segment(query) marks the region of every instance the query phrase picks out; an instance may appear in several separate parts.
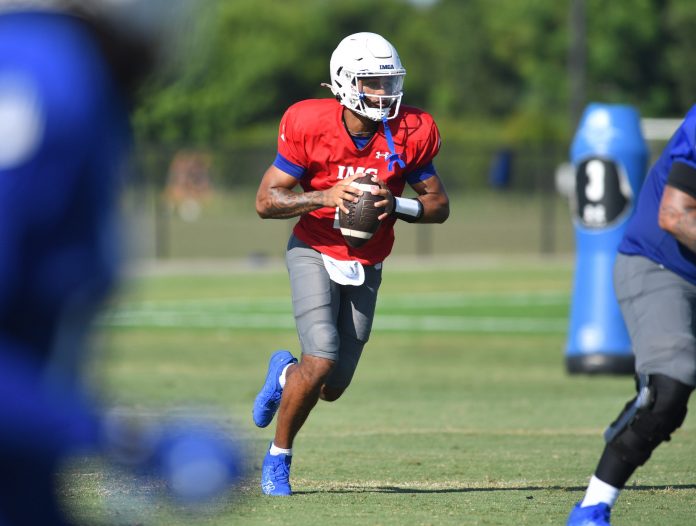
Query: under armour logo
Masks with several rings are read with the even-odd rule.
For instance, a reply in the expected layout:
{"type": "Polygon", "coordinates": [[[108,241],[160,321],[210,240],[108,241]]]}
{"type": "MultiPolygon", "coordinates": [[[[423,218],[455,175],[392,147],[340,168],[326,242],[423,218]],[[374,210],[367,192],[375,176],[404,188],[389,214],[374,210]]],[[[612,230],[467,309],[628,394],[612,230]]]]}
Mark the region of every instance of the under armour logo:
{"type": "Polygon", "coordinates": [[[374,153],[377,159],[384,158],[385,160],[388,159],[388,158],[390,154],[389,152],[382,152],[378,151],[374,153]]]}

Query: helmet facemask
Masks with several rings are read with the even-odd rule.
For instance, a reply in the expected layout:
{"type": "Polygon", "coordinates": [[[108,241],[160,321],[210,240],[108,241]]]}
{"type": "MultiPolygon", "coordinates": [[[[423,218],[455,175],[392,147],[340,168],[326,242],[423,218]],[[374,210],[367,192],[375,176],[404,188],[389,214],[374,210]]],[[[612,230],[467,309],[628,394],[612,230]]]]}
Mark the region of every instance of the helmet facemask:
{"type": "Polygon", "coordinates": [[[351,83],[351,100],[355,101],[354,111],[372,120],[379,121],[396,117],[398,113],[403,92],[402,90],[404,74],[375,76],[371,75],[355,75],[351,83]]]}

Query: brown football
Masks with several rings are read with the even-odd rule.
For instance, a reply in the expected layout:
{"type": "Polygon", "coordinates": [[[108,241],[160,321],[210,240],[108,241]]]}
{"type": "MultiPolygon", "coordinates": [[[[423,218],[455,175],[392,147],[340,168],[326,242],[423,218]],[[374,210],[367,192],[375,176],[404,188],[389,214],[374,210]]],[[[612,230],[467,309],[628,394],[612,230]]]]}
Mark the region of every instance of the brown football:
{"type": "Polygon", "coordinates": [[[384,208],[376,208],[373,203],[383,200],[382,196],[372,194],[370,190],[371,186],[378,186],[372,180],[372,175],[365,175],[354,180],[351,185],[359,188],[364,191],[359,197],[358,202],[346,202],[345,205],[349,212],[347,214],[339,209],[339,226],[342,234],[347,244],[352,248],[356,248],[360,247],[370,240],[379,227],[381,222],[377,217],[384,212],[384,208]]]}

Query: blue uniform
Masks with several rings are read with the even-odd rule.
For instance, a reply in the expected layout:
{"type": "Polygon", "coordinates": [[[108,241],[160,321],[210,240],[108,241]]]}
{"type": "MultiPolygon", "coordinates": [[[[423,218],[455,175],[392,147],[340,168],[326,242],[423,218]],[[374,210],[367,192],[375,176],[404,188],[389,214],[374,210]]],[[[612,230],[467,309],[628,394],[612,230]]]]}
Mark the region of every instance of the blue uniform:
{"type": "Polygon", "coordinates": [[[92,319],[114,284],[120,267],[117,202],[132,143],[125,90],[146,70],[147,54],[129,56],[125,71],[118,55],[103,53],[137,41],[137,33],[129,43],[111,35],[107,47],[102,48],[106,33],[97,34],[86,20],[61,14],[32,12],[0,15],[0,526],[66,526],[70,523],[56,494],[56,472],[68,456],[88,451],[168,479],[172,495],[184,503],[205,501],[227,489],[241,476],[240,446],[208,423],[187,421],[160,425],[135,437],[129,423],[104,418],[95,398],[81,386],[81,365],[86,359],[86,338],[92,319]]]}
{"type": "MultiPolygon", "coordinates": [[[[635,471],[647,462],[655,449],[683,424],[690,396],[696,383],[696,254],[678,242],[674,236],[659,226],[660,205],[666,185],[693,197],[696,193],[696,105],[690,110],[650,171],[643,185],[634,215],[629,222],[619,247],[614,270],[614,288],[633,346],[635,361],[637,395],[629,402],[604,433],[606,444],[584,498],[571,512],[567,522],[568,526],[592,524],[609,526],[610,512],[619,494],[635,471]]],[[[685,213],[684,207],[676,203],[678,214],[685,213]]]]}
{"type": "Polygon", "coordinates": [[[59,14],[15,13],[0,15],[0,525],[67,525],[54,497],[55,465],[71,450],[94,447],[99,439],[97,419],[79,385],[79,368],[91,317],[115,280],[118,258],[115,214],[119,177],[130,143],[127,111],[120,91],[91,29],[79,19],[59,14]]]}
{"type": "Polygon", "coordinates": [[[696,105],[690,110],[679,128],[675,133],[650,171],[643,185],[637,204],[635,213],[627,225],[624,237],[618,249],[622,254],[643,256],[665,267],[693,284],[696,284],[696,255],[678,242],[671,234],[661,229],[658,224],[659,206],[673,163],[678,162],[696,169],[696,105]]]}

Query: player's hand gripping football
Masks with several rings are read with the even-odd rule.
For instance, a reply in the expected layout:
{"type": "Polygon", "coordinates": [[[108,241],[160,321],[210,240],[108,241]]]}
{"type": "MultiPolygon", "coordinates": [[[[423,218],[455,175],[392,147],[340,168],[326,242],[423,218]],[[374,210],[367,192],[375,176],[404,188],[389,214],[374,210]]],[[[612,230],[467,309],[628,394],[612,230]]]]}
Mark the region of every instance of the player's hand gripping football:
{"type": "Polygon", "coordinates": [[[359,197],[364,192],[360,189],[350,184],[355,180],[365,175],[364,173],[358,173],[341,180],[332,187],[324,191],[325,194],[326,206],[337,207],[347,214],[350,212],[346,206],[345,201],[357,203],[359,197]]]}
{"type": "Polygon", "coordinates": [[[384,199],[373,204],[377,208],[384,208],[384,212],[377,217],[381,221],[391,215],[395,206],[395,198],[387,186],[385,182],[374,175],[372,179],[378,187],[372,190],[373,195],[381,195],[384,199]]]}

